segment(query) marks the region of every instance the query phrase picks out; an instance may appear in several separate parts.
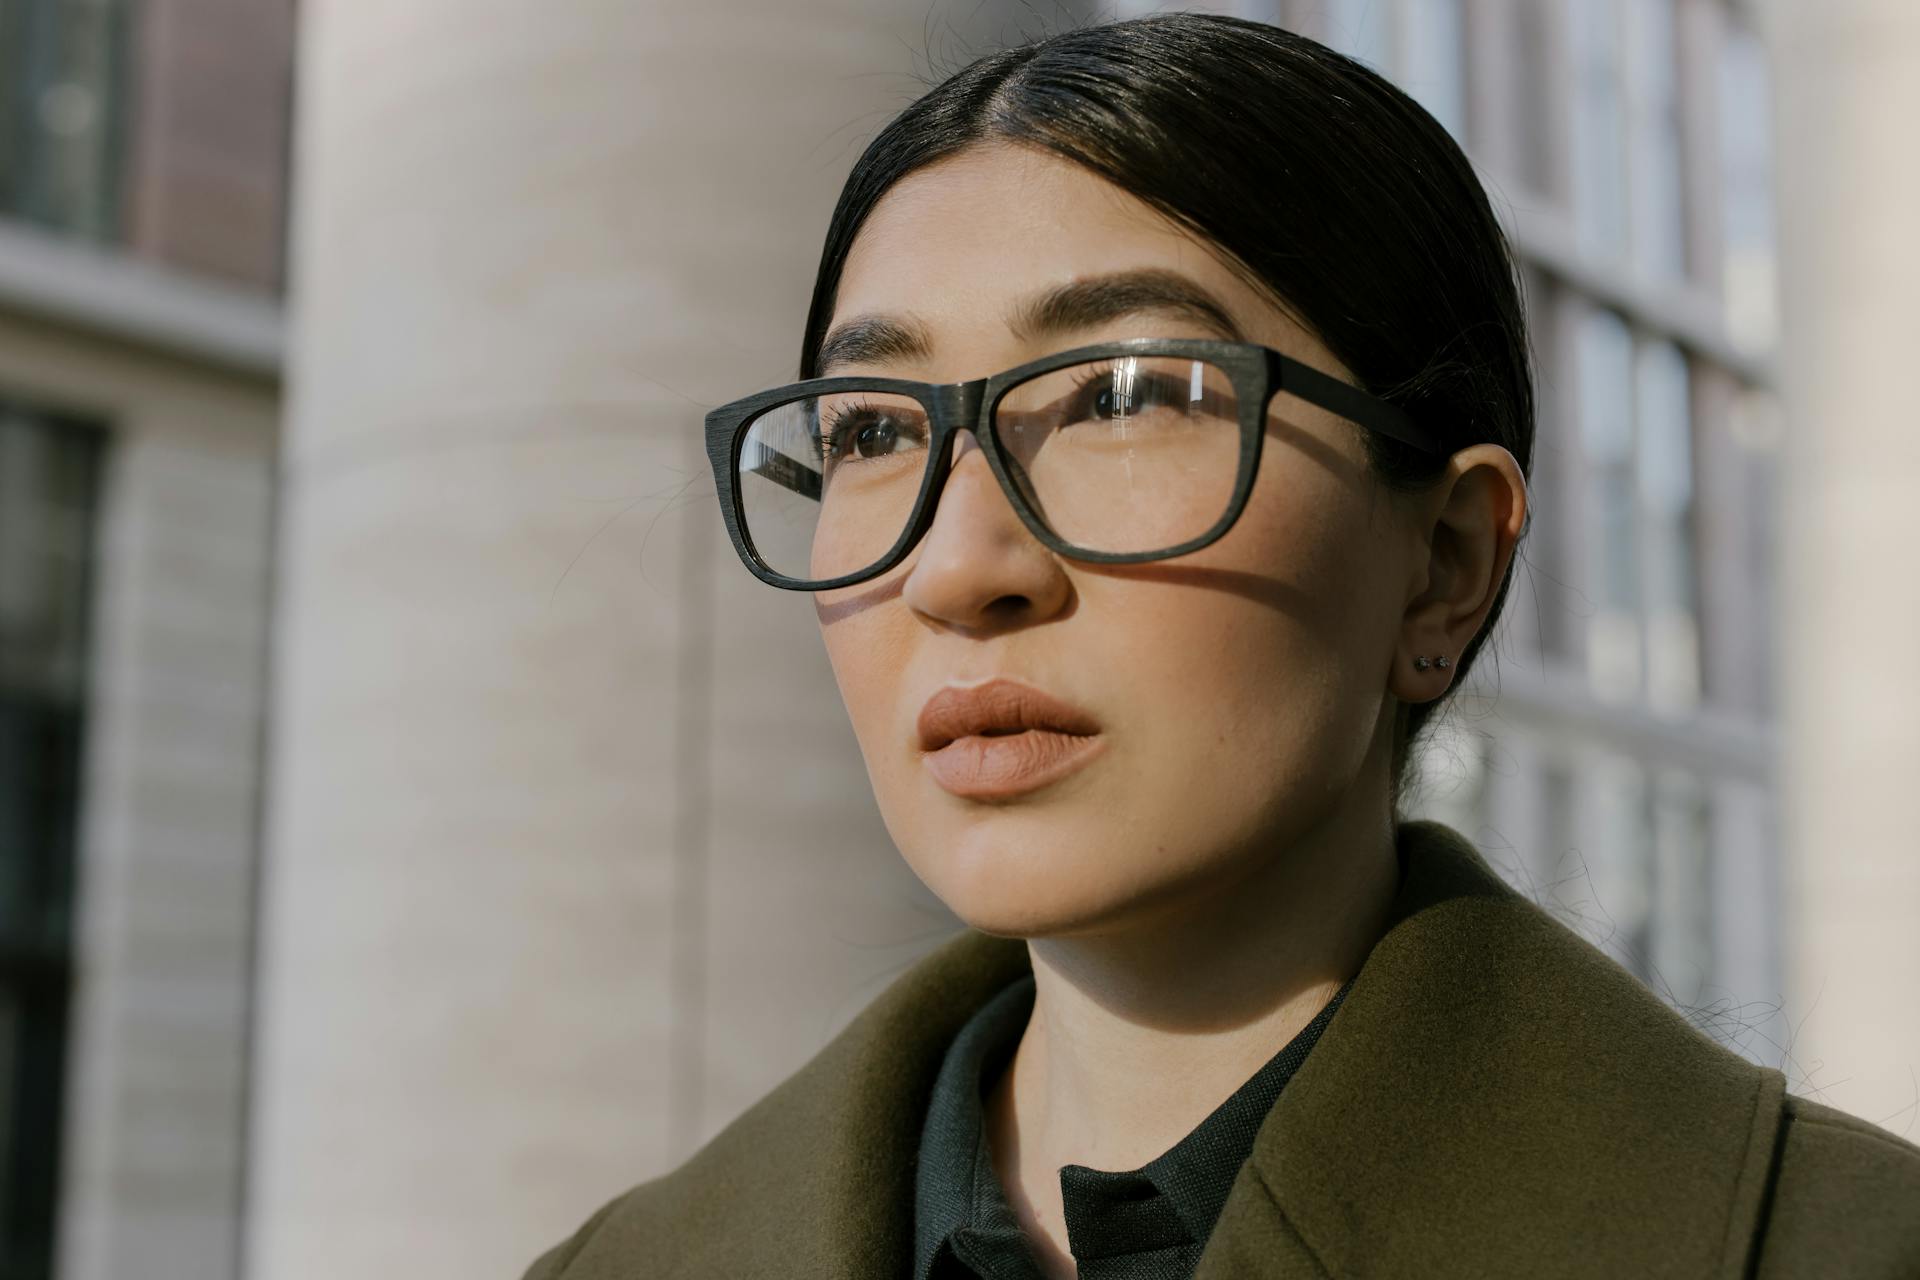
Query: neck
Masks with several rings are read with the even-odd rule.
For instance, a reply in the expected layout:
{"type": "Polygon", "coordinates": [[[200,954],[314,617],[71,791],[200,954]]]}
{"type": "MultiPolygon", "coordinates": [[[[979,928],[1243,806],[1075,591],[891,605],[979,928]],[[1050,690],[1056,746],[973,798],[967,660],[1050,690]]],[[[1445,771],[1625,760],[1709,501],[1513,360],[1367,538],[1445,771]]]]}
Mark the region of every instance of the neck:
{"type": "Polygon", "coordinates": [[[1093,934],[1029,939],[1036,988],[1034,1012],[1011,1064],[989,1101],[1001,1157],[1018,1166],[1014,1176],[1040,1194],[1057,1193],[1057,1170],[1066,1162],[1113,1170],[1135,1169],[1175,1144],[1248,1079],[1318,1013],[1361,964],[1382,931],[1400,875],[1391,827],[1376,816],[1342,813],[1257,862],[1251,871],[1195,900],[1166,905],[1149,919],[1093,934]]]}

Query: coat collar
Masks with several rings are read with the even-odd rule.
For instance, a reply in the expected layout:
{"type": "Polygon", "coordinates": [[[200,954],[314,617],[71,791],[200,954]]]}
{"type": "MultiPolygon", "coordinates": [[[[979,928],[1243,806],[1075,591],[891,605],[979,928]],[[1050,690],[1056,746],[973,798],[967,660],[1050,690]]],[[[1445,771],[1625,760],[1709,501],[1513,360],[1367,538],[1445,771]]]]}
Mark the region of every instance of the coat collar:
{"type": "MultiPolygon", "coordinates": [[[[1742,1275],[1761,1206],[1785,1081],[1710,1041],[1597,950],[1505,885],[1452,828],[1424,819],[1399,825],[1405,872],[1388,931],[1372,951],[1317,1046],[1265,1119],[1198,1266],[1194,1280],[1357,1274],[1627,1274],[1742,1275]]],[[[627,1274],[619,1259],[647,1258],[657,1275],[896,1277],[909,1266],[915,1147],[943,1052],[971,1013],[1030,966],[1025,942],[966,930],[914,964],[807,1064],[738,1118],[681,1167],[616,1201],[561,1275],[578,1280],[627,1274]]]]}
{"type": "MultiPolygon", "coordinates": [[[[1221,1261],[1282,1222],[1322,1271],[1332,1274],[1742,1276],[1758,1224],[1785,1084],[1779,1072],[1757,1067],[1706,1037],[1610,959],[1497,878],[1465,838],[1437,822],[1402,824],[1407,871],[1387,933],[1368,956],[1341,1011],[1268,1117],[1216,1233],[1224,1236],[1221,1261]]],[[[1233,1271],[1204,1259],[1196,1280],[1233,1271]]]]}

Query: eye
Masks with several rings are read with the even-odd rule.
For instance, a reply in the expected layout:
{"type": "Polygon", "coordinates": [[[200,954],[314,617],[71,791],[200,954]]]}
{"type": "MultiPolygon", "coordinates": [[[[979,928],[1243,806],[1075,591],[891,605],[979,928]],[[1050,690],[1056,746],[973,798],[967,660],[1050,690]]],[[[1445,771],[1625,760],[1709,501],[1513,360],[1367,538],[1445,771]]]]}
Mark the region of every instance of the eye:
{"type": "Polygon", "coordinates": [[[1119,375],[1110,368],[1089,375],[1076,386],[1072,402],[1076,411],[1067,415],[1067,421],[1109,421],[1138,415],[1149,409],[1170,405],[1186,405],[1185,389],[1164,376],[1144,373],[1131,376],[1119,375]]]}
{"type": "Polygon", "coordinates": [[[823,425],[823,435],[828,443],[827,456],[834,461],[870,460],[924,448],[927,435],[926,424],[914,415],[901,413],[891,409],[867,405],[843,408],[832,413],[823,425]]]}
{"type": "Polygon", "coordinates": [[[869,458],[895,452],[900,443],[900,429],[896,421],[888,415],[869,419],[859,424],[852,434],[851,450],[858,457],[869,458]]]}
{"type": "Polygon", "coordinates": [[[1101,370],[1088,374],[1077,381],[1067,402],[1072,408],[1062,417],[1065,422],[1086,421],[1103,421],[1128,412],[1131,407],[1126,398],[1116,392],[1111,370],[1101,370]]]}

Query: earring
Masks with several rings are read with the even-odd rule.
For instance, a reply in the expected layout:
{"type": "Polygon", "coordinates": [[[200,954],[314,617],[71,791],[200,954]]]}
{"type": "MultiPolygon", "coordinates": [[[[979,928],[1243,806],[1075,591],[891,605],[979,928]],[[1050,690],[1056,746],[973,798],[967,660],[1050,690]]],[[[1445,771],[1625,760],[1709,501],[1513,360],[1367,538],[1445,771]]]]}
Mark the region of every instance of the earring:
{"type": "Polygon", "coordinates": [[[1432,659],[1422,656],[1415,656],[1413,663],[1416,670],[1425,671],[1431,666],[1444,670],[1450,667],[1451,663],[1447,656],[1442,655],[1432,659]]]}

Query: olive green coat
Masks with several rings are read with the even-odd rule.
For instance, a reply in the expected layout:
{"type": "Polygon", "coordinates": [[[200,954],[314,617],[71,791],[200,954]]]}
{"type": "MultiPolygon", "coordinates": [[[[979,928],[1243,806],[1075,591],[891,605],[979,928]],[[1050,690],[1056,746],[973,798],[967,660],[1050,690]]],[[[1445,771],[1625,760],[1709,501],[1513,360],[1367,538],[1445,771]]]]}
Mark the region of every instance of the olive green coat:
{"type": "MultiPolygon", "coordinates": [[[[1504,884],[1453,829],[1425,820],[1401,825],[1407,869],[1390,929],[1373,950],[1320,1042],[1266,1118],[1199,1263],[1195,1280],[1247,1277],[1920,1277],[1920,1149],[1876,1126],[1784,1093],[1782,1074],[1755,1066],[1704,1036],[1602,953],[1504,884]]],[[[967,1016],[1029,964],[1024,942],[968,931],[917,962],[812,1059],[673,1172],[627,1190],[533,1263],[526,1280],[805,1277],[904,1279],[911,1254],[913,1166],[921,1123],[943,1052],[967,1016]]]]}

